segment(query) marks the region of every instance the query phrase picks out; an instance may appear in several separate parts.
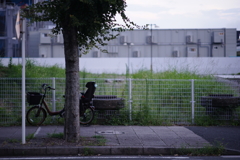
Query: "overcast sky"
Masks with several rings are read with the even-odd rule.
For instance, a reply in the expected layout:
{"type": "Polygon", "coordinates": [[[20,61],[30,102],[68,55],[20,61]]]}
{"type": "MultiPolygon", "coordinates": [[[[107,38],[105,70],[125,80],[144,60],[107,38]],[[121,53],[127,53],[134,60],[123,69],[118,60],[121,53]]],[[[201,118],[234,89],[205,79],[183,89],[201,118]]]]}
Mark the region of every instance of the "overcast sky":
{"type": "Polygon", "coordinates": [[[131,20],[139,25],[152,24],[157,24],[161,30],[162,27],[164,29],[168,28],[172,29],[177,28],[235,28],[240,31],[240,0],[126,0],[128,6],[126,10],[127,15],[131,20]]]}

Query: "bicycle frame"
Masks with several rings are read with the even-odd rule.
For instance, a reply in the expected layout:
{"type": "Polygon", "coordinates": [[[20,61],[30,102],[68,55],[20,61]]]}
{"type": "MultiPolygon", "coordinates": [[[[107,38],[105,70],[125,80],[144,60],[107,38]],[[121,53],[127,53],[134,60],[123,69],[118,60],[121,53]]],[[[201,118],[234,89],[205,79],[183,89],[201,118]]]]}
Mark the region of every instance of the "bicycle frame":
{"type": "MultiPolygon", "coordinates": [[[[61,117],[63,117],[65,110],[65,108],[59,111],[51,111],[45,99],[47,91],[54,90],[56,89],[52,88],[46,84],[42,84],[42,89],[44,89],[44,93],[42,96],[40,101],[40,104],[37,100],[39,99],[34,99],[35,101],[31,102],[30,99],[32,95],[29,97],[29,104],[32,103],[38,103],[39,104],[31,107],[28,111],[26,117],[29,124],[34,125],[40,125],[44,122],[47,115],[53,116],[58,115],[61,117]]],[[[79,105],[80,117],[79,115],[80,124],[86,125],[87,124],[91,123],[94,117],[94,106],[92,106],[92,98],[94,97],[93,93],[94,94],[96,87],[95,82],[88,82],[86,85],[87,89],[88,88],[86,92],[84,93],[82,93],[82,95],[79,100],[79,105]]]]}
{"type": "MultiPolygon", "coordinates": [[[[86,93],[82,93],[82,97],[81,95],[79,103],[80,108],[79,106],[80,111],[83,111],[80,113],[84,114],[84,110],[88,107],[91,107],[91,102],[93,95],[94,92],[96,88],[95,85],[96,84],[92,82],[88,82],[86,86],[87,86],[88,90],[87,89],[86,93]]],[[[45,88],[44,94],[41,104],[40,102],[40,107],[44,108],[46,109],[48,114],[51,116],[57,115],[61,115],[65,110],[65,108],[62,109],[62,110],[54,112],[49,109],[48,105],[45,100],[46,94],[46,92],[48,88],[45,88]]],[[[49,90],[52,89],[54,88],[49,88],[49,90]]],[[[93,106],[92,108],[94,109],[93,106]]]]}
{"type": "MultiPolygon", "coordinates": [[[[57,115],[61,115],[65,110],[64,107],[62,110],[54,112],[51,111],[48,106],[44,99],[43,98],[42,102],[44,106],[44,107],[47,111],[47,113],[51,116],[57,115]]],[[[42,105],[41,106],[42,108],[42,105]]]]}
{"type": "Polygon", "coordinates": [[[40,107],[39,108],[45,108],[46,109],[48,114],[51,116],[58,115],[62,116],[62,113],[66,110],[63,108],[62,110],[54,112],[49,109],[48,105],[45,100],[47,89],[50,90],[56,90],[54,88],[48,87],[45,88],[46,84],[43,84],[42,87],[44,90],[44,94],[40,104],[40,107]],[[44,104],[44,107],[43,106],[44,104]]]}

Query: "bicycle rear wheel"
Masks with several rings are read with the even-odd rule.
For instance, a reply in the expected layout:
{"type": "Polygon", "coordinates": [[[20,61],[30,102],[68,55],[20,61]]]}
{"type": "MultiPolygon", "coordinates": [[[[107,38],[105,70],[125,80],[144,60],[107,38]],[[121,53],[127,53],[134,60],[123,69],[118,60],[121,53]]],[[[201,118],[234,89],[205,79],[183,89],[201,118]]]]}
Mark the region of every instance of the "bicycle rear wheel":
{"type": "Polygon", "coordinates": [[[38,107],[40,106],[35,106],[31,108],[30,108],[27,113],[26,116],[26,118],[29,124],[34,126],[38,126],[42,124],[44,122],[47,115],[45,109],[41,108],[38,107]]]}
{"type": "Polygon", "coordinates": [[[85,111],[83,115],[82,113],[82,117],[80,113],[80,124],[85,124],[83,125],[90,124],[91,123],[94,117],[94,112],[93,108],[89,107],[88,108],[87,107],[85,111]]]}

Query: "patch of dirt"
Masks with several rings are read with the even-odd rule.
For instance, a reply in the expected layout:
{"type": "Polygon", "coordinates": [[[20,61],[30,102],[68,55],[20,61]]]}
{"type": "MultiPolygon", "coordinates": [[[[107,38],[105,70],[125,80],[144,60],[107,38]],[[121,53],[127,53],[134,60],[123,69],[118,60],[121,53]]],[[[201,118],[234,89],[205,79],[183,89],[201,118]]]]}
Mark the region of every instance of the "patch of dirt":
{"type": "Polygon", "coordinates": [[[8,140],[5,141],[0,144],[0,147],[8,147],[8,148],[25,146],[30,147],[38,147],[55,146],[104,146],[105,144],[105,139],[103,138],[85,137],[80,137],[80,141],[76,143],[74,143],[68,142],[63,139],[57,138],[52,138],[48,137],[46,138],[34,138],[30,140],[25,144],[21,144],[21,142],[20,141],[16,141],[8,140]]]}

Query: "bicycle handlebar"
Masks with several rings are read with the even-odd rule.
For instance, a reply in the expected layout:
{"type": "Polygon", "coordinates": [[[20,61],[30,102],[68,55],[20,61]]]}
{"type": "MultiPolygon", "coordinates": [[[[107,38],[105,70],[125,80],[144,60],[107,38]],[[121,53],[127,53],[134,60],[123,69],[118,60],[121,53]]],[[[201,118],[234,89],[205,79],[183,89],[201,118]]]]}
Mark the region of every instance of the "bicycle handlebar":
{"type": "Polygon", "coordinates": [[[50,90],[54,90],[56,89],[51,87],[47,84],[42,84],[42,88],[46,91],[47,89],[50,90]]]}

